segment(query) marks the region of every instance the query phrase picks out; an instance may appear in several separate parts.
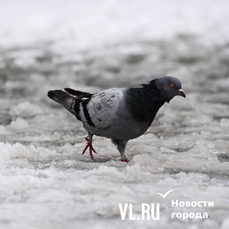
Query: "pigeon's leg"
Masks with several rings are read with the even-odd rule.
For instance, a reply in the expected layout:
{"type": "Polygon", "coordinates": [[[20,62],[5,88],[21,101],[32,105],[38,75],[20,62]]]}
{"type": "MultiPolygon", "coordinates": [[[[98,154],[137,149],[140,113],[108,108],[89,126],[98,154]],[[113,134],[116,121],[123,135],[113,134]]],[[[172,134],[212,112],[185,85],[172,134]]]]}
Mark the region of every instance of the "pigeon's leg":
{"type": "Polygon", "coordinates": [[[125,153],[126,146],[128,141],[124,140],[123,141],[119,141],[117,145],[117,147],[121,155],[121,161],[129,162],[129,161],[125,153]]]}
{"type": "Polygon", "coordinates": [[[89,135],[85,138],[88,143],[87,144],[85,148],[82,153],[83,155],[85,153],[88,147],[89,147],[89,152],[92,159],[94,160],[94,158],[92,152],[93,152],[97,153],[93,147],[92,145],[92,141],[93,135],[89,134],[87,134],[89,135]]]}

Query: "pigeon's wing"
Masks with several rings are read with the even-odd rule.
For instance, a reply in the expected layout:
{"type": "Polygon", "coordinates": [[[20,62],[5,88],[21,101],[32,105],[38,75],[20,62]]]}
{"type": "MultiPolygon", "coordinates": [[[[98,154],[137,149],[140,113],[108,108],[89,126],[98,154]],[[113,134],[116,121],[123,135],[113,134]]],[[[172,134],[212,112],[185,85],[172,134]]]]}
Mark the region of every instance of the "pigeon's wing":
{"type": "Polygon", "coordinates": [[[116,117],[116,113],[118,109],[121,99],[122,101],[123,95],[123,90],[125,89],[119,88],[114,88],[112,89],[105,90],[103,91],[95,94],[89,99],[82,102],[83,109],[81,109],[81,116],[82,120],[86,127],[97,129],[103,129],[107,128],[112,124],[112,120],[116,117]]]}
{"type": "Polygon", "coordinates": [[[79,91],[69,88],[64,88],[64,90],[68,92],[70,94],[78,97],[79,98],[85,98],[90,97],[93,95],[91,93],[79,91]]]}

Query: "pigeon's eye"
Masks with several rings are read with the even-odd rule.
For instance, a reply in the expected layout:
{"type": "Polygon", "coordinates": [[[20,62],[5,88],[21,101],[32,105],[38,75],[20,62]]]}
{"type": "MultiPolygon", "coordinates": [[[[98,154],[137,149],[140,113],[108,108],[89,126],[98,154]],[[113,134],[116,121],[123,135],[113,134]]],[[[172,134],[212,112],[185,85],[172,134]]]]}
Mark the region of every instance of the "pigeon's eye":
{"type": "Polygon", "coordinates": [[[171,89],[172,88],[175,86],[172,82],[170,85],[171,89]]]}

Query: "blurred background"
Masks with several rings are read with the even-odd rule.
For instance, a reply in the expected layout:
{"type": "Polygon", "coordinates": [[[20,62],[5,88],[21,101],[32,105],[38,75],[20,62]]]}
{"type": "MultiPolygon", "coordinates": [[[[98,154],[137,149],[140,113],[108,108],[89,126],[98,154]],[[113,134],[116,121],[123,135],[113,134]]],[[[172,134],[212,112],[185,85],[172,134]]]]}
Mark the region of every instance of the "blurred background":
{"type": "Polygon", "coordinates": [[[196,0],[191,1],[173,0],[151,1],[153,0],[133,1],[129,0],[123,1],[108,0],[90,1],[66,0],[49,0],[45,1],[11,0],[7,1],[1,0],[0,12],[1,16],[0,25],[0,72],[1,92],[22,93],[32,94],[39,89],[38,85],[45,81],[44,89],[55,87],[87,85],[102,88],[124,85],[131,85],[163,75],[174,75],[181,79],[191,81],[202,80],[216,78],[223,78],[227,74],[228,44],[229,29],[227,23],[229,19],[228,9],[229,1],[221,0],[216,2],[212,0],[200,2],[196,0]],[[220,64],[221,71],[216,73],[216,64],[220,64]],[[209,72],[204,72],[206,67],[209,72]]]}

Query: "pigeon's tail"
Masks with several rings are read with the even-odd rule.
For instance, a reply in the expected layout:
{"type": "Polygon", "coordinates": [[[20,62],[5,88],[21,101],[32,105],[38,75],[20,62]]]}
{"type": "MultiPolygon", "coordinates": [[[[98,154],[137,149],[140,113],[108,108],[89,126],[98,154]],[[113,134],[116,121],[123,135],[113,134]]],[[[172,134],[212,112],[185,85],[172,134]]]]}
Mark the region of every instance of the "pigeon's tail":
{"type": "Polygon", "coordinates": [[[53,91],[49,91],[48,93],[48,97],[55,101],[55,102],[59,103],[65,107],[70,113],[74,114],[74,111],[72,109],[72,105],[74,98],[74,97],[63,91],[59,90],[55,90],[53,91]]]}

